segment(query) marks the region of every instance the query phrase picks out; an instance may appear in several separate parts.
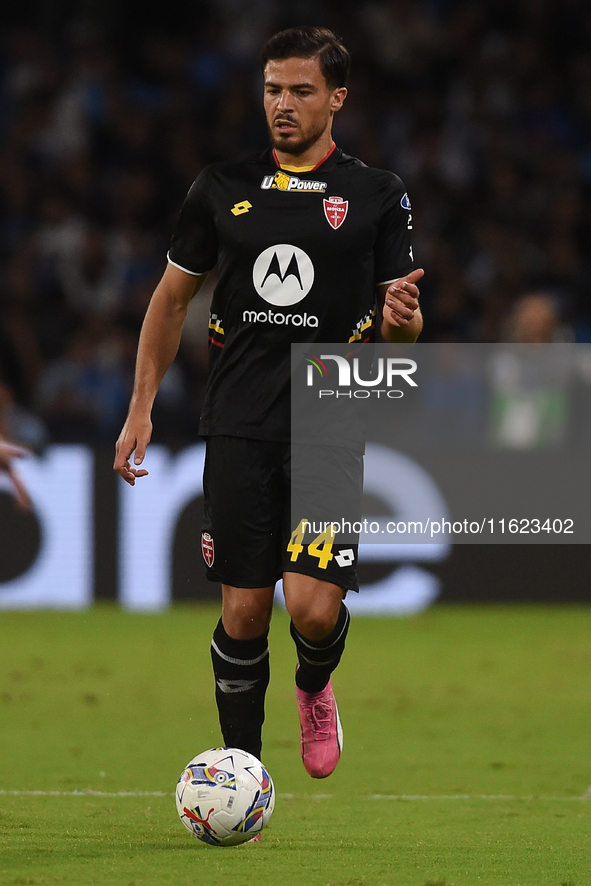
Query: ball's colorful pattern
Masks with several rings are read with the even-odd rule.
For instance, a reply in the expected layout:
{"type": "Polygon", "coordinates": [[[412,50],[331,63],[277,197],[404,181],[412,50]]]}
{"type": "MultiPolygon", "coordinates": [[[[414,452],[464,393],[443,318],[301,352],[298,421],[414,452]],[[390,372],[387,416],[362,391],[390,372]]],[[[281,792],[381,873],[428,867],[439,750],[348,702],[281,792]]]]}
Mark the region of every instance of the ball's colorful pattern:
{"type": "Polygon", "coordinates": [[[249,753],[235,748],[213,748],[199,755],[187,764],[178,781],[176,792],[177,809],[184,826],[198,839],[210,845],[236,845],[250,839],[266,825],[273,811],[275,799],[273,782],[261,762],[249,753]]]}

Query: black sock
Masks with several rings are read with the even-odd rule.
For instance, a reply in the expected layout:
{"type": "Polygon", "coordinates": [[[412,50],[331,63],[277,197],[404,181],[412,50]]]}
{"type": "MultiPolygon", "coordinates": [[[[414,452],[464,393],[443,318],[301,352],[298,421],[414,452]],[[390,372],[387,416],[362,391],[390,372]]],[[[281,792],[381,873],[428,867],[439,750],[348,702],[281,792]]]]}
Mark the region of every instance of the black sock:
{"type": "Polygon", "coordinates": [[[336,626],[329,636],[319,641],[312,641],[305,638],[298,632],[292,621],[290,627],[291,635],[296,645],[299,664],[296,674],[296,685],[305,692],[313,693],[322,691],[328,683],[332,672],[337,667],[345,647],[345,643],[350,621],[350,613],[342,602],[336,626]]]}
{"type": "Polygon", "coordinates": [[[211,648],[211,653],[216,686],[215,692],[221,729],[225,744],[230,747],[236,747],[251,753],[260,759],[262,744],[261,736],[264,719],[264,703],[266,690],[269,682],[269,657],[267,637],[268,633],[251,640],[237,640],[228,636],[220,620],[214,632],[211,648]]]}

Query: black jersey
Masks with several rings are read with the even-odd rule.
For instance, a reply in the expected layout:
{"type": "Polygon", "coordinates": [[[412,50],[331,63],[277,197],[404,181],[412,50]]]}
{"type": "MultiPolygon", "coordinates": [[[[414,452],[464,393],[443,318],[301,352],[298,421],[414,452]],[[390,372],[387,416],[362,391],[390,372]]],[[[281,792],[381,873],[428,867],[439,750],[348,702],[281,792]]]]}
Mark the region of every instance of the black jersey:
{"type": "Polygon", "coordinates": [[[272,150],[240,161],[217,163],[204,169],[191,188],[181,210],[168,257],[173,264],[193,275],[208,272],[218,263],[219,281],[213,296],[209,325],[210,359],[208,386],[199,429],[202,436],[221,434],[288,442],[290,429],[290,344],[294,342],[358,342],[375,340],[376,286],[403,276],[413,270],[410,205],[401,180],[390,172],[371,168],[335,148],[315,170],[292,172],[279,168],[272,150]]]}

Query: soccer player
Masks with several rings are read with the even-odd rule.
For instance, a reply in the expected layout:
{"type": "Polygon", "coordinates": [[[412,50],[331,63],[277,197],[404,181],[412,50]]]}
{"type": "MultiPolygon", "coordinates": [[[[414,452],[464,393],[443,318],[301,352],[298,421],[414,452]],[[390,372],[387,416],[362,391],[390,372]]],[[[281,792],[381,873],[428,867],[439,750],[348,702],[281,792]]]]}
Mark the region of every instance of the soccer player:
{"type": "Polygon", "coordinates": [[[268,634],[276,582],[281,578],[297,654],[296,695],[300,718],[302,760],[311,777],[322,778],[333,772],[341,754],[342,732],[330,677],[343,653],[350,617],[343,600],[348,590],[358,590],[355,561],[318,556],[318,545],[295,545],[290,540],[290,342],[369,342],[374,340],[377,315],[385,341],[414,342],[422,327],[417,284],[424,271],[413,268],[410,204],[400,178],[389,172],[370,168],[336,148],[331,133],[333,118],[345,101],[350,54],[330,30],[313,27],[299,27],[276,34],[263,48],[264,106],[272,148],[244,160],[216,163],[204,169],[190,189],[173,236],[166,269],[150,303],[140,335],[135,384],[128,416],[116,447],[115,470],[131,485],[148,473],[142,466],[151,431],[151,409],[160,381],[176,354],[188,304],[216,263],[220,279],[213,296],[209,325],[210,359],[208,384],[199,430],[206,441],[202,549],[209,579],[222,582],[222,612],[211,646],[218,709],[224,741],[260,757],[265,694],[269,679],[268,634]]]}

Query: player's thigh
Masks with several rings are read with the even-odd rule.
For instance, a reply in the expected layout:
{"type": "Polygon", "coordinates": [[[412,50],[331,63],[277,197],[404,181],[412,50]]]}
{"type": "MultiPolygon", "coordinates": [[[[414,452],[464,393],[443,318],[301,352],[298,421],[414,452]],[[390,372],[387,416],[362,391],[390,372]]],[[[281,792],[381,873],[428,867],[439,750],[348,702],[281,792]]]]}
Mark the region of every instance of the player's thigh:
{"type": "Polygon", "coordinates": [[[207,568],[208,579],[236,588],[264,588],[275,584],[281,574],[282,529],[285,506],[285,492],[282,480],[282,444],[234,437],[214,436],[207,440],[203,485],[204,489],[204,518],[202,538],[202,549],[207,568]]]}
{"type": "Polygon", "coordinates": [[[283,573],[298,573],[335,585],[345,590],[358,590],[357,568],[358,538],[361,525],[361,499],[363,483],[363,454],[343,447],[294,445],[291,450],[289,473],[291,486],[291,506],[284,529],[286,540],[283,557],[283,573]]]}

